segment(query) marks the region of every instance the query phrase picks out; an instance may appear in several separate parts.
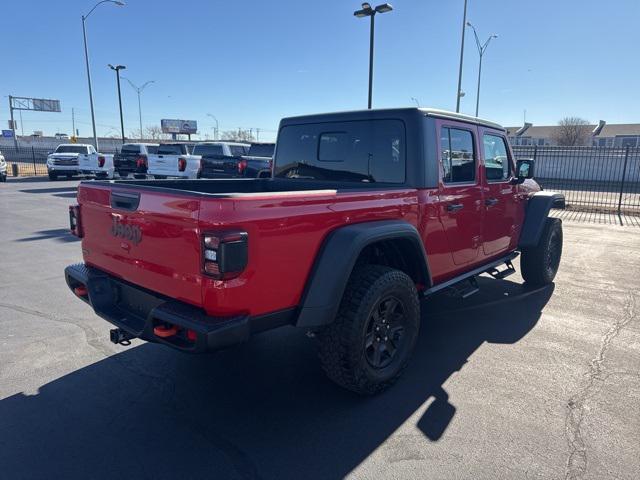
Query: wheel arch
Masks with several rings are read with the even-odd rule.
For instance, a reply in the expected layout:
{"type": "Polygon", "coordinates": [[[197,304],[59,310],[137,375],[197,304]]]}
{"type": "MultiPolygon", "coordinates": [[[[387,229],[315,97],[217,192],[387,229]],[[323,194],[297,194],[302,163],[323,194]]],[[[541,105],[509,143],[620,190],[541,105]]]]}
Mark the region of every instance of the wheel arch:
{"type": "Polygon", "coordinates": [[[544,229],[546,220],[551,209],[554,206],[562,208],[565,204],[565,198],[563,194],[547,191],[539,191],[532,195],[529,199],[527,203],[525,218],[521,232],[518,245],[519,249],[535,247],[538,243],[544,229]]]}
{"type": "Polygon", "coordinates": [[[340,227],[328,235],[318,253],[301,299],[297,326],[309,328],[322,326],[332,322],[335,316],[351,273],[359,261],[367,262],[367,257],[381,253],[391,259],[389,266],[405,271],[417,284],[421,284],[428,288],[432,283],[426,255],[420,235],[414,226],[404,221],[392,220],[384,221],[366,222],[340,227]]]}

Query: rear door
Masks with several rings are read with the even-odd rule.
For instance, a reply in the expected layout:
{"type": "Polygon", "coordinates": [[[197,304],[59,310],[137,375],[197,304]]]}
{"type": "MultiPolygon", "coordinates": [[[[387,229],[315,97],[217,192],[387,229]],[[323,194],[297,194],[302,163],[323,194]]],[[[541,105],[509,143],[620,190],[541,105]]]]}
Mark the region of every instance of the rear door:
{"type": "Polygon", "coordinates": [[[439,152],[441,178],[439,188],[439,214],[455,265],[473,264],[479,260],[479,251],[482,243],[483,197],[482,184],[479,172],[477,127],[453,121],[437,121],[440,141],[439,152]]]}
{"type": "Polygon", "coordinates": [[[141,190],[81,185],[78,196],[81,207],[81,221],[84,234],[82,245],[85,262],[129,282],[197,306],[201,305],[200,244],[198,225],[199,197],[141,190]]]}
{"type": "Polygon", "coordinates": [[[507,141],[502,132],[485,128],[480,128],[479,133],[481,137],[483,163],[482,170],[484,182],[484,199],[485,219],[483,227],[483,253],[485,257],[495,256],[514,248],[519,234],[520,217],[524,214],[523,206],[517,197],[517,185],[511,183],[515,166],[508,145],[507,141]]]}

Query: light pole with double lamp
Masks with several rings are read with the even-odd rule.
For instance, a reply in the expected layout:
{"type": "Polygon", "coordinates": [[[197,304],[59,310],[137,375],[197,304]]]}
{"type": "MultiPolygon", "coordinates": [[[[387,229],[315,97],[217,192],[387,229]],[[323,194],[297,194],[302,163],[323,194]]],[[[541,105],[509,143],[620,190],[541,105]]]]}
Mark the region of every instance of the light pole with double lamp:
{"type": "Polygon", "coordinates": [[[354,12],[354,16],[359,18],[370,17],[370,41],[369,64],[369,76],[368,99],[368,109],[372,109],[372,94],[373,72],[374,39],[375,17],[376,13],[386,13],[392,11],[393,7],[388,3],[381,4],[373,8],[370,4],[365,2],[366,3],[362,3],[362,8],[354,12]]]}
{"type": "Polygon", "coordinates": [[[478,74],[477,87],[476,108],[475,115],[477,118],[479,111],[479,106],[480,90],[481,78],[482,64],[483,56],[487,49],[489,44],[492,39],[498,38],[498,35],[494,34],[490,35],[483,45],[481,44],[475,28],[470,22],[467,22],[467,26],[473,29],[475,39],[479,54],[479,67],[478,74]]]}
{"type": "Polygon", "coordinates": [[[141,111],[141,95],[145,88],[149,85],[156,82],[154,80],[148,81],[144,83],[141,87],[136,86],[129,78],[122,76],[122,78],[126,80],[136,92],[138,97],[139,114],[140,140],[144,139],[143,138],[142,116],[141,111]]]}
{"type": "Polygon", "coordinates": [[[87,42],[85,21],[98,6],[104,3],[112,3],[118,6],[125,6],[124,2],[116,0],[102,0],[94,5],[94,6],[87,14],[82,16],[82,21],[85,57],[90,103],[91,116],[95,149],[98,150],[98,143],[95,120],[94,107],[92,93],[92,89],[87,42]]]}
{"type": "Polygon", "coordinates": [[[120,118],[121,128],[122,143],[125,144],[125,136],[123,120],[123,116],[121,96],[120,80],[120,76],[119,71],[127,67],[123,65],[117,65],[115,66],[108,63],[108,67],[116,72],[117,84],[118,95],[119,105],[120,118]]]}

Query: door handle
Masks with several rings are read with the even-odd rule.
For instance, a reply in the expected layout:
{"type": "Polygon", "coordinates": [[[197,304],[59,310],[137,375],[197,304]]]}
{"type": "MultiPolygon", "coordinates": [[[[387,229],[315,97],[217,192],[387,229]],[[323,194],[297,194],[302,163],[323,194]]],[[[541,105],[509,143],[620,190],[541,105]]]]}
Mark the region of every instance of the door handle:
{"type": "Polygon", "coordinates": [[[459,203],[457,204],[448,204],[446,208],[448,212],[454,212],[462,209],[463,208],[463,204],[459,203]]]}
{"type": "Polygon", "coordinates": [[[495,205],[500,201],[496,198],[490,198],[485,200],[485,205],[488,206],[493,206],[495,205]]]}

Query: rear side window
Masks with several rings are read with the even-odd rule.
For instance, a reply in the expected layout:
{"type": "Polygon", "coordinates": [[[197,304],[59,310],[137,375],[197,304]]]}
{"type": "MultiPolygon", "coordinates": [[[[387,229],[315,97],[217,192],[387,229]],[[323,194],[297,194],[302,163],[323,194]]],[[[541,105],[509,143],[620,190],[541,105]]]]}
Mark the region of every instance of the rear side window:
{"type": "Polygon", "coordinates": [[[232,145],[230,147],[229,145],[231,156],[240,156],[247,155],[249,148],[248,146],[232,145]]]}
{"type": "Polygon", "coordinates": [[[158,146],[147,146],[147,152],[150,154],[156,154],[158,151],[158,146]]]}
{"type": "Polygon", "coordinates": [[[286,126],[280,131],[275,162],[275,177],[357,182],[403,183],[405,179],[405,126],[400,120],[363,120],[363,121],[324,123],[286,126]]]}
{"type": "Polygon", "coordinates": [[[443,127],[441,130],[441,161],[443,172],[443,183],[453,183],[472,182],[475,180],[476,162],[474,150],[473,135],[470,131],[452,128],[443,127]]]}
{"type": "Polygon", "coordinates": [[[194,148],[193,154],[196,155],[219,156],[225,155],[224,154],[222,145],[196,145],[194,148]]]}
{"type": "Polygon", "coordinates": [[[486,178],[490,181],[497,181],[509,179],[511,174],[507,148],[504,138],[496,135],[486,134],[483,137],[483,145],[485,166],[486,178]]]}

